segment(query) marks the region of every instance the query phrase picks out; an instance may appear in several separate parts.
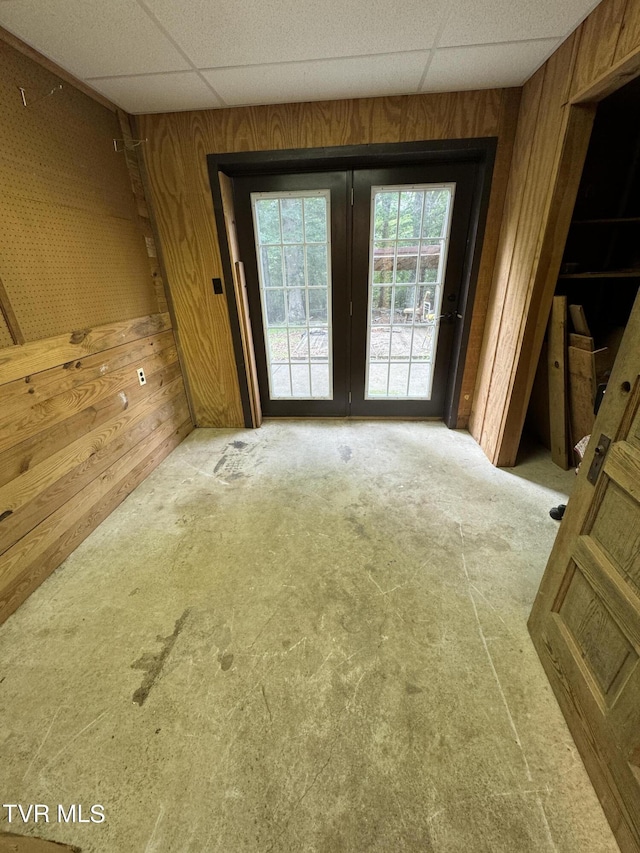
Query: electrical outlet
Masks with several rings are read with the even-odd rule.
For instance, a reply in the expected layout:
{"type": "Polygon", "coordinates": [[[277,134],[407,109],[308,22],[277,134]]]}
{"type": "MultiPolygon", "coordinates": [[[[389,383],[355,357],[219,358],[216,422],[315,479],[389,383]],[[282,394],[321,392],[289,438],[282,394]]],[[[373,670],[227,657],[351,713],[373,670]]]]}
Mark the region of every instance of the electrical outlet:
{"type": "Polygon", "coordinates": [[[138,368],[137,370],[137,374],[139,383],[141,386],[145,384],[146,384],[146,379],[143,368],[138,368]]]}

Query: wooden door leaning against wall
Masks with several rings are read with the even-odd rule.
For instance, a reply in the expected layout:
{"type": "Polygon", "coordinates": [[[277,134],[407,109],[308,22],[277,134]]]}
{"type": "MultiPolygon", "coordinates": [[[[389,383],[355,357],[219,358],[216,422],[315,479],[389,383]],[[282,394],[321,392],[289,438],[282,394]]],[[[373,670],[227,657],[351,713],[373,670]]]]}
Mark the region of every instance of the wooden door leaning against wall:
{"type": "Polygon", "coordinates": [[[536,598],[529,625],[533,641],[599,797],[623,853],[639,853],[640,844],[640,295],[636,301],[580,472],[536,598]]]}

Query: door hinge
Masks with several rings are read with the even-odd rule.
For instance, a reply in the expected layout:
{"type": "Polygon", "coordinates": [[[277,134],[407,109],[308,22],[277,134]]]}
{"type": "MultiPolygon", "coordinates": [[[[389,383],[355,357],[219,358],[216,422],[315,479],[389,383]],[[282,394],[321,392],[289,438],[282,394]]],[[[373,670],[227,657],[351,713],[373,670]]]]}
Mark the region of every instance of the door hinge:
{"type": "Polygon", "coordinates": [[[354,204],[354,189],[352,186],[351,191],[351,200],[350,202],[352,207],[354,204]]]}
{"type": "Polygon", "coordinates": [[[350,317],[354,316],[353,315],[353,304],[354,303],[350,302],[350,317]]]}
{"type": "Polygon", "coordinates": [[[350,390],[348,393],[348,401],[350,405],[352,401],[352,393],[350,390]]]}
{"type": "Polygon", "coordinates": [[[607,455],[611,442],[610,438],[603,434],[601,434],[597,445],[594,450],[594,454],[587,476],[588,481],[593,485],[595,485],[607,455]]]}

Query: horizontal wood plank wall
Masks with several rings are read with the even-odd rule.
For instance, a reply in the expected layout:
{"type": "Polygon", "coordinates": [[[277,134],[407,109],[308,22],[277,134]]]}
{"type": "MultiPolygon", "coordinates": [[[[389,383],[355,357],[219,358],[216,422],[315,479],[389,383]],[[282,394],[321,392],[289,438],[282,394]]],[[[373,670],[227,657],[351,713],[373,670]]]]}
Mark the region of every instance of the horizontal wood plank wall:
{"type": "Polygon", "coordinates": [[[0,350],[0,623],[6,618],[193,428],[169,316],[166,312],[0,350]],[[135,370],[142,366],[148,382],[140,387],[135,370]]]}
{"type": "Polygon", "coordinates": [[[242,426],[243,418],[225,294],[214,296],[210,279],[223,276],[205,155],[233,152],[484,137],[498,137],[499,143],[459,411],[459,424],[465,426],[470,410],[512,150],[520,90],[513,89],[240,108],[136,117],[138,135],[146,140],[144,155],[161,243],[197,424],[201,426],[242,426]]]}
{"type": "Polygon", "coordinates": [[[494,464],[508,466],[515,464],[519,443],[578,185],[594,112],[590,102],[601,98],[640,70],[640,0],[604,0],[524,87],[487,319],[469,428],[494,464]]]}

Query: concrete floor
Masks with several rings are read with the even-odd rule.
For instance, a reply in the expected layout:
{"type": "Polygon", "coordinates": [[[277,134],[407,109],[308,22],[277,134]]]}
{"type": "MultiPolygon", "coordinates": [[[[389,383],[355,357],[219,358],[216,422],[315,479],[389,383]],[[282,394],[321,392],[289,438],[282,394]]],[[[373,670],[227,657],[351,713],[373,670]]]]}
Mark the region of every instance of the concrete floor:
{"type": "Polygon", "coordinates": [[[200,430],[193,433],[0,629],[0,803],[49,804],[51,823],[7,823],[4,807],[0,827],[106,853],[239,853],[243,851],[313,853],[467,853],[614,853],[616,846],[528,636],[525,623],[558,525],[547,516],[574,480],[537,455],[512,472],[492,468],[470,436],[435,423],[271,421],[257,432],[200,430]],[[105,823],[56,823],[55,806],[73,804],[105,806],[105,823]]]}

